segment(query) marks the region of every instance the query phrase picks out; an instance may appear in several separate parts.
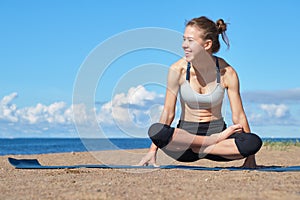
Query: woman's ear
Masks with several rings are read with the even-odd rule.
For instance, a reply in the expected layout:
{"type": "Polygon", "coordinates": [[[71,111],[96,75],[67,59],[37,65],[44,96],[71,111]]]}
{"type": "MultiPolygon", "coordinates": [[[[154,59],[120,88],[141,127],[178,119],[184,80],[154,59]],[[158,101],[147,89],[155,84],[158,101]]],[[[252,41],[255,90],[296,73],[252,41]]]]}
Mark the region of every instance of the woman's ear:
{"type": "Polygon", "coordinates": [[[206,51],[212,48],[212,40],[206,40],[204,44],[204,48],[206,51]]]}

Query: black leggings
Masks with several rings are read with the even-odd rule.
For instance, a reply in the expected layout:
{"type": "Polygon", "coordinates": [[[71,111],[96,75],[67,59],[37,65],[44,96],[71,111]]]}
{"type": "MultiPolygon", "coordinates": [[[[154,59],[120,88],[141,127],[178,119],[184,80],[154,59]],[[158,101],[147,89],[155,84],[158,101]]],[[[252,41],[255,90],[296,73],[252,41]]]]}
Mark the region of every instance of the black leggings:
{"type": "MultiPolygon", "coordinates": [[[[230,161],[232,160],[217,155],[200,153],[200,154],[193,152],[191,148],[184,151],[171,151],[164,148],[170,141],[173,135],[175,128],[169,126],[164,124],[159,123],[155,123],[150,127],[148,132],[149,136],[154,144],[160,148],[165,153],[171,157],[178,161],[185,162],[193,162],[203,158],[216,161],[230,161]]],[[[221,132],[226,129],[226,125],[223,119],[213,121],[209,122],[188,122],[180,120],[177,127],[185,130],[192,134],[206,136],[208,136],[212,134],[221,132]]],[[[258,152],[262,145],[262,141],[258,135],[251,133],[233,133],[229,138],[235,138],[235,143],[240,153],[243,157],[247,157],[254,154],[258,152]]]]}

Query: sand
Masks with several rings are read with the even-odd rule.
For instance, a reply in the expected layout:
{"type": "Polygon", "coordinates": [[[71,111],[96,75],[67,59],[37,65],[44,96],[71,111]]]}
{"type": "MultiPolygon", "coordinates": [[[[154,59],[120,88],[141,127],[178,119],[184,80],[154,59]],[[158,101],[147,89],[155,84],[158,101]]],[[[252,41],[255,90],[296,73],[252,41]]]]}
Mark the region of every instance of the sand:
{"type": "MultiPolygon", "coordinates": [[[[157,169],[153,170],[135,169],[126,170],[110,169],[87,169],[83,168],[77,169],[35,170],[14,169],[7,161],[7,157],[22,158],[37,158],[42,164],[49,165],[96,164],[137,164],[147,151],[146,149],[136,149],[138,150],[70,153],[35,155],[24,155],[0,156],[0,199],[100,199],[207,199],[211,200],[226,199],[271,199],[286,200],[300,199],[300,172],[271,172],[249,171],[245,170],[241,171],[230,171],[226,170],[218,171],[200,171],[173,169],[157,169]]],[[[256,156],[258,164],[268,166],[283,166],[300,165],[300,147],[292,146],[284,149],[270,148],[264,146],[256,156]]],[[[202,160],[192,163],[188,163],[188,165],[197,165],[210,167],[219,166],[240,166],[243,162],[243,160],[224,163],[214,162],[206,160],[202,160]]],[[[183,164],[174,161],[166,157],[163,153],[159,152],[158,161],[161,164],[183,164]]]]}

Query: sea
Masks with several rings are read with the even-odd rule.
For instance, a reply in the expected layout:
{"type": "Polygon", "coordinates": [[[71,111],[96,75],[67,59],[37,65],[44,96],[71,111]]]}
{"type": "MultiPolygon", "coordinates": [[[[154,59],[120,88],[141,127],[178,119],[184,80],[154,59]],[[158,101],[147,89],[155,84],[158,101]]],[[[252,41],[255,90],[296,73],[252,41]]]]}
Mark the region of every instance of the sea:
{"type": "MultiPolygon", "coordinates": [[[[65,138],[16,138],[12,139],[0,139],[0,156],[9,155],[24,155],[41,154],[58,153],[77,152],[98,151],[109,150],[132,149],[136,149],[149,148],[151,144],[151,140],[148,138],[108,138],[98,139],[65,138]]],[[[263,138],[263,141],[276,142],[299,142],[300,138],[263,138]]]]}

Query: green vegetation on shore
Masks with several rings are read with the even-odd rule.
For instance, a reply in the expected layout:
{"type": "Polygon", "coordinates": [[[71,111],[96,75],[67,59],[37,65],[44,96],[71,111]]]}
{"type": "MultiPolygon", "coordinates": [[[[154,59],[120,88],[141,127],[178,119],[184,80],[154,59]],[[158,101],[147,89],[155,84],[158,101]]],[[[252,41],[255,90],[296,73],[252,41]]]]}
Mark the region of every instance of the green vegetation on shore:
{"type": "Polygon", "coordinates": [[[265,140],[263,143],[264,146],[268,149],[282,150],[286,150],[291,147],[295,146],[300,147],[300,140],[297,139],[296,141],[277,141],[265,140]]]}

